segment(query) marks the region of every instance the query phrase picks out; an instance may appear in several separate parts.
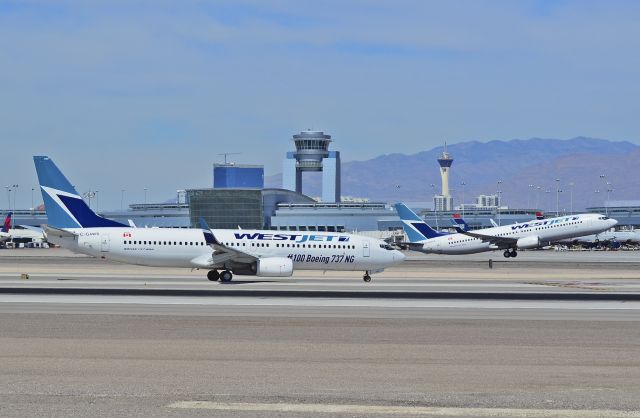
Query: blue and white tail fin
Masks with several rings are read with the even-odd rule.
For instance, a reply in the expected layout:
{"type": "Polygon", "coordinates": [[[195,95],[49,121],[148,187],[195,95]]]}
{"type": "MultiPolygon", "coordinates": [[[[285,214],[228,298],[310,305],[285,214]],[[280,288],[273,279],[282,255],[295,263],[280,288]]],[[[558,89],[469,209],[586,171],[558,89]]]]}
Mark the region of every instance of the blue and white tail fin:
{"type": "Polygon", "coordinates": [[[11,220],[13,213],[14,212],[8,212],[1,229],[0,228],[0,232],[4,233],[8,233],[11,226],[11,220]]]}
{"type": "Polygon", "coordinates": [[[464,231],[469,231],[470,229],[469,225],[466,222],[459,214],[454,214],[451,220],[454,227],[458,227],[462,229],[464,231]]]}
{"type": "Polygon", "coordinates": [[[87,205],[75,189],[50,158],[46,156],[34,156],[34,161],[48,220],[48,225],[57,228],[81,228],[104,227],[127,227],[127,226],[114,221],[103,218],[94,213],[87,205]]]}
{"type": "Polygon", "coordinates": [[[421,218],[402,203],[397,203],[395,206],[397,212],[402,222],[403,228],[408,237],[410,243],[425,241],[425,240],[442,236],[447,234],[445,233],[437,232],[424,222],[421,218]]]}

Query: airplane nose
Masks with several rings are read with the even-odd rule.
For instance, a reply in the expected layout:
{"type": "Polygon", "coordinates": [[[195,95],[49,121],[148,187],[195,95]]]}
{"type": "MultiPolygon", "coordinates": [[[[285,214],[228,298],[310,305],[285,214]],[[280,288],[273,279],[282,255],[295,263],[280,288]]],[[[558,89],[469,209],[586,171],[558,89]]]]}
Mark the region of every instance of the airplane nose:
{"type": "Polygon", "coordinates": [[[406,257],[402,252],[396,250],[393,257],[394,261],[398,262],[402,262],[406,257]]]}
{"type": "Polygon", "coordinates": [[[618,224],[618,221],[614,219],[610,219],[610,228],[613,227],[618,224]]]}

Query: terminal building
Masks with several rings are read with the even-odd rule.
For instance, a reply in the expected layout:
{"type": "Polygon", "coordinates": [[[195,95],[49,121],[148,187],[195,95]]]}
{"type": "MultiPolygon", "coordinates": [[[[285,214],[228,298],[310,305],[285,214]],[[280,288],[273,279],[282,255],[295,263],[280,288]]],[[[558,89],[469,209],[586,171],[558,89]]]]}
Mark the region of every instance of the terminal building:
{"type": "Polygon", "coordinates": [[[306,130],[292,136],[296,150],[287,152],[283,161],[283,188],[264,188],[264,166],[230,163],[214,164],[213,187],[205,189],[187,189],[184,201],[156,204],[132,204],[129,211],[107,212],[105,216],[126,224],[130,220],[140,227],[198,227],[200,218],[204,219],[211,228],[222,229],[263,229],[301,231],[378,231],[401,230],[402,225],[394,210],[384,203],[351,198],[342,203],[341,188],[341,164],[339,151],[330,151],[331,136],[325,132],[306,130]],[[322,195],[319,201],[301,193],[304,172],[322,172],[322,195]]]}
{"type": "Polygon", "coordinates": [[[264,166],[260,165],[254,165],[227,163],[214,164],[213,171],[213,188],[218,189],[241,188],[249,188],[260,189],[264,188],[264,166]]]}

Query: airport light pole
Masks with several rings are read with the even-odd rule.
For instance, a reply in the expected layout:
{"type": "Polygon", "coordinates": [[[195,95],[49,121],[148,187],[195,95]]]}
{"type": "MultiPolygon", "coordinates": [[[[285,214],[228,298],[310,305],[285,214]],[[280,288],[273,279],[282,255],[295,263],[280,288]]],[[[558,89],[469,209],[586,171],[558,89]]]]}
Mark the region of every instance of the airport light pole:
{"type": "Polygon", "coordinates": [[[529,192],[527,194],[527,208],[530,208],[531,197],[532,191],[534,187],[533,183],[528,185],[529,189],[529,192]]]}
{"type": "Polygon", "coordinates": [[[605,213],[608,217],[608,206],[610,199],[610,195],[614,190],[612,187],[610,182],[607,182],[607,203],[605,206],[605,213]]]}
{"type": "MultiPolygon", "coordinates": [[[[604,174],[600,174],[599,176],[602,181],[604,182],[607,187],[607,189],[609,184],[606,180],[606,175],[604,174]]],[[[608,210],[607,206],[608,202],[604,200],[603,204],[606,213],[608,216],[608,210]]],[[[608,192],[607,194],[607,201],[608,199],[608,192]]]]}
{"type": "Polygon", "coordinates": [[[461,204],[462,208],[462,216],[464,220],[465,213],[465,209],[464,202],[465,198],[464,191],[464,187],[466,186],[466,182],[464,180],[460,182],[462,193],[462,200],[461,204]]]}
{"type": "Polygon", "coordinates": [[[574,182],[570,182],[569,184],[570,196],[570,213],[573,214],[573,192],[574,182]]]}
{"type": "Polygon", "coordinates": [[[34,192],[35,188],[33,186],[31,189],[31,214],[33,215],[35,209],[34,206],[34,192]]]}
{"type": "Polygon", "coordinates": [[[434,210],[436,221],[436,230],[440,229],[439,228],[438,223],[438,212],[437,203],[435,197],[436,196],[435,191],[435,184],[432,183],[431,185],[434,195],[434,210]]]}
{"type": "Polygon", "coordinates": [[[536,208],[534,209],[539,209],[539,194],[541,190],[542,187],[540,186],[536,186],[536,202],[535,204],[536,208]]]}
{"type": "Polygon", "coordinates": [[[14,203],[13,207],[14,215],[11,219],[11,227],[12,229],[15,224],[15,219],[14,221],[16,208],[17,207],[16,203],[17,193],[19,186],[20,185],[16,184],[12,186],[14,190],[13,191],[13,197],[14,203]]]}
{"type": "Polygon", "coordinates": [[[558,178],[555,179],[556,183],[556,217],[559,217],[559,198],[560,190],[559,185],[560,179],[558,178]]]}
{"type": "Polygon", "coordinates": [[[546,189],[545,192],[547,195],[546,202],[546,206],[548,210],[551,206],[552,208],[550,201],[550,195],[551,191],[550,189],[546,189]]]}
{"type": "Polygon", "coordinates": [[[503,182],[502,180],[498,180],[497,183],[497,209],[498,221],[498,225],[501,226],[501,213],[500,208],[502,203],[501,200],[501,193],[500,186],[503,182]]]}
{"type": "Polygon", "coordinates": [[[100,212],[99,211],[99,202],[98,198],[99,192],[98,190],[95,190],[96,206],[96,213],[100,212]]]}

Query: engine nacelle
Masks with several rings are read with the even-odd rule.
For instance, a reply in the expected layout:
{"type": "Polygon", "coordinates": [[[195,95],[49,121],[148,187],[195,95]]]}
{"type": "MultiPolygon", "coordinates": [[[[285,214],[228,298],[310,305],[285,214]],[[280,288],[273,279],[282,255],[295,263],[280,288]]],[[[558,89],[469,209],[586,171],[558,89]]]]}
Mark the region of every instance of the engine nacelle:
{"type": "Polygon", "coordinates": [[[256,275],[263,277],[288,277],[292,275],[293,271],[293,263],[291,259],[284,257],[271,257],[267,258],[260,258],[257,262],[257,268],[256,275]]]}
{"type": "Polygon", "coordinates": [[[520,249],[530,249],[537,248],[541,247],[541,242],[539,237],[537,236],[529,236],[518,239],[517,243],[517,247],[520,249]]]}

